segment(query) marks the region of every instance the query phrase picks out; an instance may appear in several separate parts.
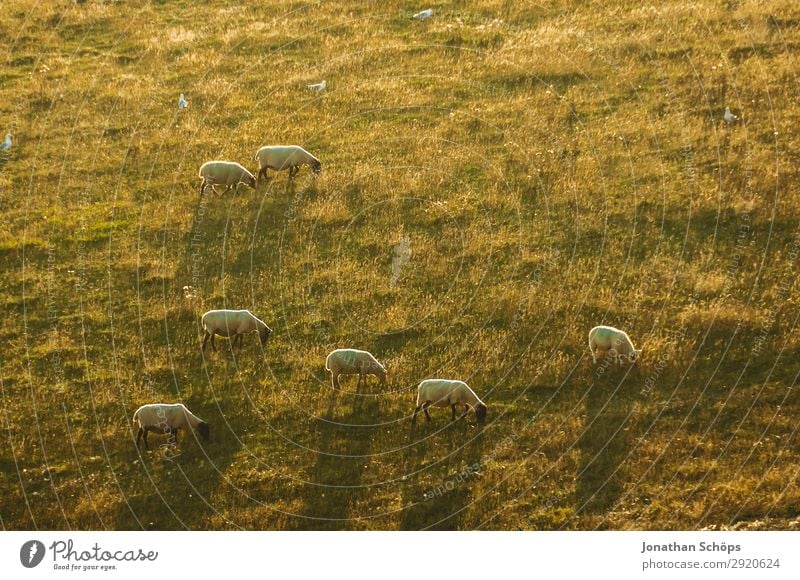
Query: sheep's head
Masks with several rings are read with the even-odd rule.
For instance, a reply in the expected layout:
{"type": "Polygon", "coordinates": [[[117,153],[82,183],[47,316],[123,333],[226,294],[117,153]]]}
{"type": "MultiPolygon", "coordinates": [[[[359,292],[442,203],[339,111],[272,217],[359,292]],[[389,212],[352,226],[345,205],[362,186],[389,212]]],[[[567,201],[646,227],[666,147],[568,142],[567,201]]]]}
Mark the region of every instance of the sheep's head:
{"type": "Polygon", "coordinates": [[[265,325],[264,328],[259,331],[259,335],[262,346],[265,345],[270,336],[272,331],[269,327],[265,325]]]}
{"type": "Polygon", "coordinates": [[[210,438],[210,432],[209,425],[204,422],[200,422],[197,426],[197,430],[205,441],[208,441],[210,438]]]}
{"type": "Polygon", "coordinates": [[[481,403],[476,406],[475,411],[478,424],[483,424],[485,421],[487,413],[487,409],[486,405],[481,403]]]}
{"type": "Polygon", "coordinates": [[[319,174],[321,172],[322,166],[321,162],[320,161],[315,159],[312,163],[312,170],[315,174],[319,174]]]}
{"type": "Polygon", "coordinates": [[[633,351],[628,354],[628,358],[631,363],[632,363],[636,362],[641,354],[641,349],[638,350],[634,349],[633,351]]]}
{"type": "Polygon", "coordinates": [[[256,188],[256,178],[252,175],[248,175],[247,178],[247,185],[253,189],[255,190],[256,188]]]}
{"type": "Polygon", "coordinates": [[[387,373],[385,368],[381,365],[377,365],[377,366],[374,370],[375,374],[380,380],[381,386],[386,384],[387,373]]]}

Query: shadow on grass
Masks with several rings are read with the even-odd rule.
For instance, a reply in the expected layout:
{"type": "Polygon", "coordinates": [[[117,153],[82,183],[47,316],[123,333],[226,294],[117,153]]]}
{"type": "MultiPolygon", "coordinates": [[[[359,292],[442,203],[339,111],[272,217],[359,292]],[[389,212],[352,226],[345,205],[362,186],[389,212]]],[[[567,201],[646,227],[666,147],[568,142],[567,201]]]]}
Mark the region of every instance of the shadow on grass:
{"type": "Polygon", "coordinates": [[[604,374],[595,377],[586,399],[586,424],[579,438],[580,463],[576,479],[576,515],[603,513],[612,507],[622,494],[625,477],[623,463],[637,437],[634,427],[636,423],[631,413],[635,397],[631,391],[635,391],[639,375],[638,367],[620,369],[610,364],[604,374]]]}
{"type": "Polygon", "coordinates": [[[362,426],[355,427],[351,425],[368,425],[379,416],[378,397],[360,396],[366,388],[362,385],[355,395],[342,390],[331,392],[324,419],[318,419],[319,442],[317,459],[304,490],[304,506],[299,512],[303,517],[296,518],[291,527],[298,530],[343,530],[358,529],[356,522],[361,515],[353,511],[357,501],[370,489],[361,485],[373,438],[373,432],[380,427],[362,426]],[[352,406],[348,415],[337,414],[337,410],[347,404],[346,397],[352,397],[352,406]]]}
{"type": "MultiPolygon", "coordinates": [[[[434,477],[433,483],[427,485],[411,484],[403,488],[403,501],[404,509],[400,526],[404,530],[462,530],[464,518],[471,503],[471,490],[478,477],[471,468],[481,464],[483,456],[484,432],[473,427],[474,415],[449,423],[444,429],[442,413],[433,411],[433,421],[426,424],[424,417],[418,417],[418,425],[411,429],[404,458],[404,473],[412,473],[424,465],[425,456],[434,439],[445,440],[447,457],[429,467],[434,477]]],[[[410,477],[418,480],[424,472],[410,477]]]]}

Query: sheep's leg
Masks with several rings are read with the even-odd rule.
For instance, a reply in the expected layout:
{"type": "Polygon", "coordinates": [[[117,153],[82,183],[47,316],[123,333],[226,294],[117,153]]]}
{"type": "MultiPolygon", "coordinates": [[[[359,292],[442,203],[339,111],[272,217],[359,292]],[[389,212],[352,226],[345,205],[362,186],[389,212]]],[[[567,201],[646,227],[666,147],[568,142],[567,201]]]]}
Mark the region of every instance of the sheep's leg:
{"type": "Polygon", "coordinates": [[[417,405],[412,415],[412,425],[416,424],[416,421],[417,415],[419,411],[422,407],[421,405],[417,405]]]}
{"type": "Polygon", "coordinates": [[[333,371],[331,373],[332,388],[335,390],[339,390],[340,386],[338,378],[339,374],[333,371]]]}
{"type": "Polygon", "coordinates": [[[148,450],[149,450],[148,442],[147,441],[149,430],[150,429],[145,429],[143,435],[143,440],[145,445],[145,449],[148,450]]]}
{"type": "Polygon", "coordinates": [[[217,348],[215,342],[215,338],[216,334],[215,333],[211,333],[211,344],[214,351],[215,352],[217,352],[217,348]]]}
{"type": "Polygon", "coordinates": [[[140,427],[138,430],[136,440],[136,444],[137,450],[139,447],[140,438],[142,437],[144,430],[140,427]]]}
{"type": "Polygon", "coordinates": [[[431,417],[428,410],[430,405],[430,402],[425,402],[423,405],[423,410],[425,414],[426,418],[427,421],[431,421],[431,417]]]}
{"type": "Polygon", "coordinates": [[[455,404],[451,404],[451,422],[456,420],[456,406],[455,404]]]}
{"type": "Polygon", "coordinates": [[[203,196],[206,188],[206,181],[204,178],[201,182],[200,191],[200,196],[203,196]]]}
{"type": "Polygon", "coordinates": [[[258,177],[258,181],[259,181],[263,178],[265,181],[267,178],[267,171],[268,167],[263,167],[259,169],[258,177]]]}
{"type": "Polygon", "coordinates": [[[211,334],[206,330],[204,333],[204,337],[201,349],[201,351],[205,352],[206,345],[211,334]]]}
{"type": "Polygon", "coordinates": [[[612,348],[607,351],[606,356],[610,356],[620,367],[621,365],[621,360],[618,353],[616,349],[612,347],[612,348]]]}
{"type": "Polygon", "coordinates": [[[594,345],[590,342],[589,346],[591,354],[592,354],[593,362],[595,365],[597,362],[596,351],[593,347],[594,345]]]}

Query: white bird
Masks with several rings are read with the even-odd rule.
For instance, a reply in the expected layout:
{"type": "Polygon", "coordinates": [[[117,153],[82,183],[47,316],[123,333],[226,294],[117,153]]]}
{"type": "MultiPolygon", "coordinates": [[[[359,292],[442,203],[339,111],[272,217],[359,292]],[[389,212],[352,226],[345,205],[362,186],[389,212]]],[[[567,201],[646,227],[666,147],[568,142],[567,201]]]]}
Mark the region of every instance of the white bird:
{"type": "Polygon", "coordinates": [[[12,142],[12,134],[8,133],[10,134],[6,134],[4,142],[0,145],[0,150],[5,151],[11,149],[13,143],[12,142]]]}
{"type": "Polygon", "coordinates": [[[307,88],[312,91],[319,92],[324,90],[327,86],[327,82],[328,81],[324,80],[322,82],[315,84],[311,84],[307,85],[307,88]]]}
{"type": "Polygon", "coordinates": [[[412,18],[418,20],[425,20],[433,16],[434,13],[432,9],[427,9],[413,15],[412,18]]]}
{"type": "Polygon", "coordinates": [[[188,108],[188,103],[183,93],[181,93],[178,100],[178,105],[179,109],[184,109],[188,108]]]}
{"type": "Polygon", "coordinates": [[[727,123],[731,123],[739,119],[738,116],[735,115],[731,112],[729,107],[725,107],[725,112],[723,118],[727,123]]]}

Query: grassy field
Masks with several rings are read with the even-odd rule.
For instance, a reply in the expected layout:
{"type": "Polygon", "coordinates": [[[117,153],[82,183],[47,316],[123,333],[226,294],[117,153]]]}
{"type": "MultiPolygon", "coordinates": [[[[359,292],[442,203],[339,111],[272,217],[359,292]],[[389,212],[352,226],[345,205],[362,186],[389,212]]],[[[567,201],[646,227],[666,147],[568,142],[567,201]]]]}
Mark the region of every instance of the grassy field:
{"type": "Polygon", "coordinates": [[[14,133],[15,145],[0,166],[0,299],[5,323],[0,330],[0,526],[7,529],[794,529],[800,521],[798,416],[800,219],[798,71],[800,8],[795,1],[671,0],[643,8],[638,1],[601,2],[312,2],[6,0],[0,10],[0,134],[14,133]],[[291,184],[284,173],[235,195],[198,197],[197,168],[208,159],[232,159],[256,171],[255,149],[277,143],[299,143],[323,160],[323,173],[315,179],[306,167],[291,184]],[[174,450],[135,451],[132,414],[140,404],[184,401],[212,426],[209,444],[186,436],[174,450]],[[410,427],[417,382],[437,375],[466,380],[489,405],[487,425],[478,429],[473,415],[451,425],[448,410],[433,410],[433,423],[410,427]],[[263,351],[251,335],[241,350],[200,353],[200,314],[219,307],[251,309],[275,331],[263,351]],[[388,366],[389,383],[332,392],[323,362],[329,349],[349,346],[369,350],[388,366]],[[592,365],[586,334],[597,323],[625,328],[644,355],[634,366],[592,365]],[[410,14],[431,6],[437,14],[426,22],[411,21],[410,14]],[[304,87],[324,79],[329,89],[314,94],[304,87]],[[191,105],[183,112],[175,104],[182,91],[191,105]],[[723,123],[726,105],[741,119],[723,123]]]}

